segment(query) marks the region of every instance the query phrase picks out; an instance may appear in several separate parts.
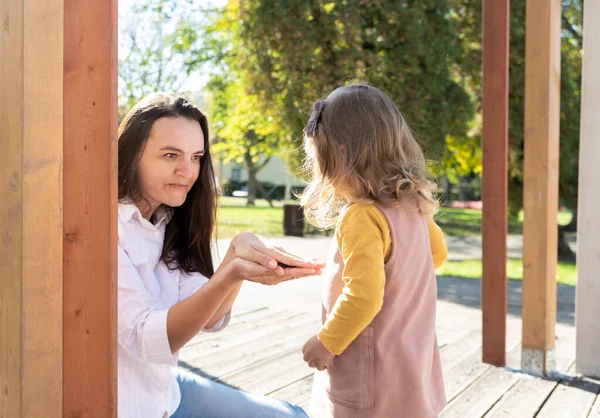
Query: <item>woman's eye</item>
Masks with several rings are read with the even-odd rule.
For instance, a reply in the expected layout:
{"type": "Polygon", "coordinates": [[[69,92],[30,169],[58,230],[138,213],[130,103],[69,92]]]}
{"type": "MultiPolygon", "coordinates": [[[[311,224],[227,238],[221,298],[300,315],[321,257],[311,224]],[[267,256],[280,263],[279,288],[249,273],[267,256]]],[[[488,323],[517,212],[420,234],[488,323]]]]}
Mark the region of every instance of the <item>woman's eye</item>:
{"type": "Polygon", "coordinates": [[[202,158],[202,156],[200,155],[194,155],[193,158],[195,161],[200,161],[202,158]]]}
{"type": "Polygon", "coordinates": [[[168,153],[164,155],[166,156],[164,157],[166,157],[170,159],[175,159],[177,156],[177,154],[173,153],[168,153]]]}

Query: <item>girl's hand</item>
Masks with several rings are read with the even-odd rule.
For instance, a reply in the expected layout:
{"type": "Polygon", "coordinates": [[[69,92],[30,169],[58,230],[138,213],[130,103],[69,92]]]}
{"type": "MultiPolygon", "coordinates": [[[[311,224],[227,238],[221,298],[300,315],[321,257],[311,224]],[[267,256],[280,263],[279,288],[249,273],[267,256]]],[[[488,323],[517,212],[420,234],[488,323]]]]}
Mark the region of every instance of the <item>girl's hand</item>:
{"type": "Polygon", "coordinates": [[[320,341],[317,336],[313,336],[306,342],[302,350],[304,360],[310,368],[315,368],[320,371],[326,369],[328,365],[330,365],[335,355],[329,352],[320,341]]]}
{"type": "Polygon", "coordinates": [[[308,260],[288,252],[279,247],[275,247],[265,242],[257,235],[250,233],[243,233],[237,235],[232,241],[231,245],[234,250],[235,256],[246,261],[257,263],[266,268],[274,271],[275,275],[280,276],[285,276],[285,279],[289,279],[309,276],[317,274],[321,274],[321,270],[325,265],[324,263],[312,260],[308,260]]]}

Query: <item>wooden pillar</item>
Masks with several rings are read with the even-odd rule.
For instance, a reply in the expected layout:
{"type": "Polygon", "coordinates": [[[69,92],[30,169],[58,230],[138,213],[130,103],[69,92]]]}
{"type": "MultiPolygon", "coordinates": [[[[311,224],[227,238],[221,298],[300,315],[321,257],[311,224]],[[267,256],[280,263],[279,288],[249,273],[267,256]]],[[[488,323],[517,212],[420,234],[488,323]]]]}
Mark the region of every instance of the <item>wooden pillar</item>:
{"type": "Polygon", "coordinates": [[[600,197],[598,190],[600,175],[597,166],[600,159],[600,84],[600,45],[597,41],[600,37],[600,27],[596,24],[600,19],[600,3],[595,1],[585,3],[584,14],[584,47],[582,93],[578,209],[578,251],[577,264],[578,278],[576,307],[577,329],[576,372],[600,379],[600,319],[600,260],[600,218],[597,211],[600,206],[600,197]]]}
{"type": "Polygon", "coordinates": [[[0,7],[2,17],[0,35],[2,51],[0,65],[0,235],[0,417],[62,417],[62,230],[63,96],[63,0],[3,0],[0,7]]]}
{"type": "Polygon", "coordinates": [[[117,301],[117,188],[117,0],[65,0],[64,91],[64,352],[64,383],[63,387],[64,415],[70,417],[81,416],[116,417],[117,336],[116,331],[117,301]]]}
{"type": "Polygon", "coordinates": [[[560,86],[561,0],[527,0],[526,39],[524,162],[524,227],[522,316],[523,322],[522,351],[522,368],[525,372],[541,375],[549,375],[554,369],[554,355],[556,312],[557,213],[558,205],[560,86]]]}
{"type": "Polygon", "coordinates": [[[482,361],[496,365],[505,365],[507,294],[506,260],[507,256],[507,207],[508,143],[508,89],[509,35],[509,0],[485,0],[483,6],[483,124],[482,146],[483,158],[482,191],[483,210],[482,221],[482,294],[483,334],[482,361]]]}

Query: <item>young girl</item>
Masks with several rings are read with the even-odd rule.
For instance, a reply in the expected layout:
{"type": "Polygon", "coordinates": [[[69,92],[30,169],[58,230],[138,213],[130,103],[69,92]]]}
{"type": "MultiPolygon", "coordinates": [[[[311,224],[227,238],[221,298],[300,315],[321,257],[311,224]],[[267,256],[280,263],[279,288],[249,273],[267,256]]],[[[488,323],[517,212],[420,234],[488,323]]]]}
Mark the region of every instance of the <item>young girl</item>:
{"type": "Polygon", "coordinates": [[[302,199],[306,218],[315,225],[324,228],[335,226],[335,234],[327,264],[323,297],[323,324],[318,334],[307,341],[303,349],[304,358],[309,366],[316,368],[311,405],[312,417],[358,418],[433,417],[439,415],[446,403],[435,327],[436,305],[436,281],[434,269],[445,261],[446,248],[442,233],[431,218],[438,205],[432,196],[434,186],[427,178],[427,169],[423,153],[399,111],[389,97],[371,85],[356,84],[338,88],[325,99],[315,103],[309,123],[304,130],[307,165],[313,171],[313,178],[302,199]]]}
{"type": "Polygon", "coordinates": [[[181,97],[166,93],[149,95],[132,108],[119,126],[118,157],[118,409],[119,418],[212,417],[236,417],[263,418],[274,417],[307,418],[301,408],[267,397],[250,395],[191,373],[176,368],[179,350],[201,330],[216,331],[224,327],[229,320],[230,310],[244,280],[268,284],[318,273],[323,264],[305,261],[269,246],[252,234],[241,234],[235,237],[220,266],[214,270],[211,252],[211,239],[214,231],[217,193],[208,143],[209,133],[206,117],[194,106],[181,97]],[[283,269],[276,262],[292,266],[283,269]]]}

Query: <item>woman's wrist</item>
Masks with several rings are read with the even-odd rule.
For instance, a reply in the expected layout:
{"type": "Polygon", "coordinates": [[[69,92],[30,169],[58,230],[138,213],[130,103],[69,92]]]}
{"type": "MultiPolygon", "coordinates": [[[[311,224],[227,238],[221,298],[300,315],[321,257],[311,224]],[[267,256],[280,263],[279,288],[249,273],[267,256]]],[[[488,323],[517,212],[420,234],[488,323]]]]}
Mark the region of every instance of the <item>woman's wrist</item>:
{"type": "Polygon", "coordinates": [[[243,233],[239,233],[235,235],[230,244],[230,248],[235,254],[236,248],[240,245],[240,241],[244,241],[242,240],[248,239],[248,235],[253,235],[244,231],[243,233]]]}
{"type": "Polygon", "coordinates": [[[237,284],[243,281],[244,279],[239,273],[235,265],[236,263],[236,258],[234,253],[232,257],[228,257],[223,261],[227,263],[224,267],[219,273],[219,279],[227,282],[233,284],[237,284]]]}

